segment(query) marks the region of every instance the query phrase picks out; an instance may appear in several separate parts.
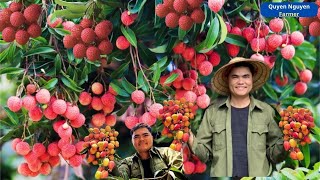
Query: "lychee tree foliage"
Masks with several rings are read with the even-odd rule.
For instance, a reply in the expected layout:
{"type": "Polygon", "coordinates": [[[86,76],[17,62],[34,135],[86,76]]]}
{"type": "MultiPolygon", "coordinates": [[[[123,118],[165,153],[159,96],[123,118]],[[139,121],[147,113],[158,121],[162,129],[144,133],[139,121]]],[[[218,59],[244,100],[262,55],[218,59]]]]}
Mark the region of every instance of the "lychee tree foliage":
{"type": "MultiPolygon", "coordinates": [[[[320,140],[319,114],[316,108],[319,103],[318,93],[319,85],[319,55],[316,50],[319,46],[320,15],[310,18],[265,18],[260,15],[260,3],[268,1],[198,0],[157,0],[153,1],[141,0],[131,1],[115,0],[65,1],[60,0],[48,1],[21,1],[7,2],[2,0],[0,22],[1,37],[0,74],[6,74],[7,78],[17,82],[17,90],[15,96],[9,98],[4,109],[8,117],[1,120],[1,128],[6,129],[6,134],[1,137],[1,144],[17,137],[12,146],[17,153],[24,156],[26,162],[17,168],[20,174],[31,176],[50,173],[51,168],[59,164],[59,157],[74,167],[79,167],[84,157],[90,163],[99,167],[95,174],[96,179],[105,178],[114,167],[115,149],[122,145],[117,140],[118,132],[112,128],[116,122],[116,116],[124,119],[126,127],[130,129],[138,122],[145,122],[153,126],[153,131],[163,135],[155,141],[159,143],[171,143],[170,147],[178,151],[189,152],[185,144],[190,130],[196,131],[201,121],[204,110],[218,95],[210,90],[210,80],[217,69],[228,62],[233,57],[240,56],[265,61],[271,69],[270,78],[263,88],[252,93],[255,97],[270,104],[280,113],[276,119],[283,130],[292,131],[291,135],[284,131],[284,137],[289,142],[284,146],[291,152],[283,166],[293,168],[300,166],[308,168],[310,164],[310,150],[308,142],[320,140]],[[299,112],[304,116],[285,123],[299,112]],[[32,161],[32,157],[38,157],[38,161],[32,161]],[[306,121],[302,131],[303,120],[306,121]],[[302,107],[309,109],[301,111],[302,107]]],[[[184,172],[188,174],[204,172],[205,165],[189,153],[184,153],[184,172]]],[[[289,170],[285,167],[283,175],[288,177],[289,170]]]]}

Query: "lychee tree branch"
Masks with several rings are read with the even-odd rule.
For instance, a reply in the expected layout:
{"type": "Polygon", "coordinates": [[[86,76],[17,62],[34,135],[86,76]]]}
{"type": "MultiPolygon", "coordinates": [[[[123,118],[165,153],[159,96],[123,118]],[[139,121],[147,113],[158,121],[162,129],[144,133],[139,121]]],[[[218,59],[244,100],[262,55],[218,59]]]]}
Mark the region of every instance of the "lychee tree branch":
{"type": "Polygon", "coordinates": [[[146,76],[143,70],[142,66],[140,62],[138,51],[137,47],[136,49],[135,47],[136,56],[138,64],[142,73],[142,74],[146,80],[147,83],[150,89],[150,96],[154,104],[156,102],[154,97],[153,90],[152,86],[150,85],[149,80],[146,76]]]}
{"type": "Polygon", "coordinates": [[[132,46],[130,46],[130,54],[133,66],[136,80],[136,82],[135,80],[136,84],[135,87],[136,85],[136,89],[137,91],[138,83],[137,85],[138,80],[137,69],[135,59],[134,53],[132,49],[132,46]]]}

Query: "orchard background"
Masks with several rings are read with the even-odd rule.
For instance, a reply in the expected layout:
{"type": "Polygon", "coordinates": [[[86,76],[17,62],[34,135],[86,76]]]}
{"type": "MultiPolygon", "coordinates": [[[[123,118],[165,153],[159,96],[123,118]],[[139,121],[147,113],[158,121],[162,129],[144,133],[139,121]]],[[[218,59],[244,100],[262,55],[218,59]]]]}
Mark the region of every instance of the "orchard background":
{"type": "MultiPolygon", "coordinates": [[[[86,179],[111,177],[110,171],[114,168],[114,159],[127,157],[134,152],[130,139],[129,129],[138,122],[145,122],[152,125],[156,146],[168,146],[185,154],[185,142],[188,138],[187,133],[191,128],[195,133],[200,123],[205,109],[219,95],[212,91],[210,80],[217,69],[236,56],[265,61],[271,67],[271,74],[267,83],[259,90],[252,93],[255,97],[273,106],[278,113],[276,120],[284,131],[285,147],[290,153],[285,161],[277,165],[273,177],[280,179],[319,179],[319,152],[320,130],[319,106],[320,9],[316,17],[304,18],[265,18],[260,15],[260,3],[273,1],[246,0],[205,0],[138,0],[134,1],[116,0],[66,1],[59,0],[13,1],[0,0],[0,47],[1,101],[0,115],[1,131],[1,179],[20,179],[24,176],[43,178],[51,178],[86,179]]],[[[191,177],[203,178],[206,173],[202,173],[204,165],[193,157],[184,158],[185,171],[191,177]]],[[[320,6],[320,1],[316,0],[311,2],[320,6]]]]}

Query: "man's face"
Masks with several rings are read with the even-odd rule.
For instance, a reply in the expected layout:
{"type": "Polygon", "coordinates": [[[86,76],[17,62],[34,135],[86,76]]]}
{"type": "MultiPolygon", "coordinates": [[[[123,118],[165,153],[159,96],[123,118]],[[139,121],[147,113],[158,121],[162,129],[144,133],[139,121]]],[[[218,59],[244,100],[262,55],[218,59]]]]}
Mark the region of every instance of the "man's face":
{"type": "Polygon", "coordinates": [[[249,68],[247,67],[234,67],[231,71],[228,77],[229,86],[230,92],[233,97],[247,97],[252,89],[253,80],[252,79],[252,74],[249,68]]]}
{"type": "Polygon", "coordinates": [[[133,132],[132,139],[132,143],[134,147],[138,153],[145,152],[149,151],[153,145],[153,137],[152,135],[147,128],[140,128],[133,132]]]}

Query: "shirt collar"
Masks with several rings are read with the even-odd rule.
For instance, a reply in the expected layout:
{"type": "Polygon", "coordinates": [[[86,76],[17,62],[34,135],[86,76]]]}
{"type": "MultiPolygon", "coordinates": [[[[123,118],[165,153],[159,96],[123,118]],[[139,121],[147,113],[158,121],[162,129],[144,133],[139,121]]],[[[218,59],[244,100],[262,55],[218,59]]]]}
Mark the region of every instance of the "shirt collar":
{"type": "MultiPolygon", "coordinates": [[[[252,110],[256,108],[262,110],[264,109],[260,102],[251,95],[250,96],[250,108],[248,109],[252,110]]],[[[218,102],[218,107],[220,108],[224,106],[228,107],[229,108],[231,107],[230,100],[230,96],[228,96],[228,98],[223,99],[219,101],[218,102]]]]}
{"type": "MultiPolygon", "coordinates": [[[[158,156],[158,152],[155,147],[152,147],[149,152],[150,154],[151,159],[153,156],[154,155],[158,156]]],[[[136,160],[140,159],[140,157],[138,153],[137,152],[133,155],[133,159],[136,160]]]]}

